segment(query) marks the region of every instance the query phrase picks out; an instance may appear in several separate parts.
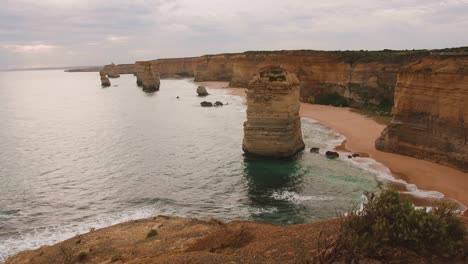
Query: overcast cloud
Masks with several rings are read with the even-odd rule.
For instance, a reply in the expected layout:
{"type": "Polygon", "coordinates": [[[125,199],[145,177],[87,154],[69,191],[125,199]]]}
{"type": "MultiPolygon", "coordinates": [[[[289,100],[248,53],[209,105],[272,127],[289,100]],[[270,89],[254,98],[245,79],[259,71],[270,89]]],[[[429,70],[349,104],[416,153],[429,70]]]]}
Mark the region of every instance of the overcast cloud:
{"type": "Polygon", "coordinates": [[[36,0],[0,0],[0,68],[77,65],[99,65],[111,62],[122,63],[166,57],[196,56],[206,54],[252,50],[301,49],[343,50],[352,49],[385,49],[442,48],[468,45],[468,0],[288,0],[235,0],[231,1],[211,0],[36,0]]]}

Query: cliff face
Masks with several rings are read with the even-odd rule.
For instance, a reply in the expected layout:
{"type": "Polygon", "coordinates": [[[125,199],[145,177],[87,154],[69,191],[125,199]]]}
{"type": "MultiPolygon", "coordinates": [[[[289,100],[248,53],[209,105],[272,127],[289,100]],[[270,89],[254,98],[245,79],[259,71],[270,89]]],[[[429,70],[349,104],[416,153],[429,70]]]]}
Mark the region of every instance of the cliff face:
{"type": "Polygon", "coordinates": [[[314,103],[320,96],[336,92],[350,100],[351,104],[357,106],[368,104],[378,105],[385,102],[392,102],[398,69],[403,65],[403,61],[394,62],[369,60],[364,62],[354,61],[344,58],[342,53],[336,52],[308,52],[292,51],[290,52],[252,53],[212,55],[181,59],[167,59],[152,61],[160,66],[161,78],[176,77],[182,73],[193,75],[196,81],[230,81],[230,87],[246,87],[253,76],[261,69],[270,65],[278,65],[297,75],[301,83],[300,92],[302,101],[314,103]]]}
{"type": "Polygon", "coordinates": [[[108,76],[118,76],[121,74],[134,74],[135,72],[135,64],[111,64],[103,67],[103,68],[101,71],[105,72],[108,76]]]}
{"type": "Polygon", "coordinates": [[[188,77],[193,77],[195,70],[196,66],[202,61],[201,57],[195,57],[191,58],[184,58],[164,59],[154,60],[150,62],[156,67],[159,71],[161,78],[165,78],[188,77]]]}
{"type": "Polygon", "coordinates": [[[459,58],[427,58],[403,68],[398,76],[393,112],[394,116],[392,122],[376,142],[376,147],[380,150],[426,159],[459,168],[468,173],[468,57],[459,58]]]}
{"type": "Polygon", "coordinates": [[[247,95],[247,120],[244,124],[244,132],[243,149],[247,154],[251,154],[268,157],[279,158],[289,157],[304,149],[304,143],[302,139],[301,122],[299,114],[300,103],[299,98],[299,82],[296,76],[279,67],[267,67],[254,76],[248,86],[247,95]]]}

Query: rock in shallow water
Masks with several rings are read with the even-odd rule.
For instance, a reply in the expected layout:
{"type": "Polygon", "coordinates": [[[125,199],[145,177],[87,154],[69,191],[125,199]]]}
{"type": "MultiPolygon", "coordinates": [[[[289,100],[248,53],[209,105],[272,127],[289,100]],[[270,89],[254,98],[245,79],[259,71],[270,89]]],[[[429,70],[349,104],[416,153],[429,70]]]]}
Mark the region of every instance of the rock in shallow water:
{"type": "Polygon", "coordinates": [[[196,91],[199,96],[205,96],[209,95],[205,87],[203,86],[198,86],[197,90],[196,91]]]}
{"type": "Polygon", "coordinates": [[[105,72],[101,71],[99,72],[100,76],[101,82],[102,87],[107,87],[111,86],[111,85],[110,81],[105,72]]]}
{"type": "Polygon", "coordinates": [[[213,103],[205,101],[204,101],[199,104],[203,107],[212,107],[213,105],[213,103]]]}
{"type": "Polygon", "coordinates": [[[339,157],[339,153],[334,151],[328,151],[324,154],[329,158],[333,158],[331,159],[337,158],[339,157]]]}
{"type": "Polygon", "coordinates": [[[314,147],[310,149],[310,152],[313,153],[319,153],[320,148],[314,147]]]}

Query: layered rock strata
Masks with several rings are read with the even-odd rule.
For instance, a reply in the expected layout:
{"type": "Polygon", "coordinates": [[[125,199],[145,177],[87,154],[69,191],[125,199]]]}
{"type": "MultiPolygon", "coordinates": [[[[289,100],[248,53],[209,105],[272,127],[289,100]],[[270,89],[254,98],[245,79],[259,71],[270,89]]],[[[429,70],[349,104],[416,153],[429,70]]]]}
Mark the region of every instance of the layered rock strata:
{"type": "Polygon", "coordinates": [[[366,105],[392,105],[397,73],[400,67],[415,57],[428,55],[430,53],[414,52],[399,52],[393,51],[383,52],[336,52],[314,51],[278,51],[274,52],[248,52],[237,54],[208,55],[199,57],[175,59],[164,59],[151,61],[159,66],[162,78],[179,76],[182,71],[193,75],[196,81],[230,81],[230,87],[246,87],[252,76],[261,69],[270,65],[280,65],[296,75],[300,81],[301,100],[305,102],[318,102],[322,96],[337,93],[347,99],[352,106],[360,107],[366,105]]]}
{"type": "Polygon", "coordinates": [[[135,72],[135,64],[108,64],[110,65],[105,65],[102,70],[103,71],[108,75],[119,76],[122,74],[134,74],[135,72]]]}
{"type": "Polygon", "coordinates": [[[139,81],[144,91],[151,92],[158,91],[160,86],[160,77],[158,72],[155,68],[151,62],[138,62],[136,63],[136,67],[137,85],[139,81]]]}
{"type": "Polygon", "coordinates": [[[100,71],[99,74],[100,74],[100,78],[102,87],[109,87],[111,84],[109,79],[104,71],[100,71]]]}
{"type": "Polygon", "coordinates": [[[265,68],[255,75],[248,85],[247,96],[247,120],[244,124],[244,130],[243,149],[245,153],[264,157],[283,158],[289,157],[304,149],[304,143],[302,139],[301,122],[299,114],[300,103],[299,99],[300,93],[299,81],[295,75],[279,67],[271,66],[265,68]]]}
{"type": "Polygon", "coordinates": [[[395,97],[395,104],[393,110],[394,117],[391,123],[376,142],[376,147],[380,150],[421,158],[452,166],[468,172],[468,57],[452,58],[440,58],[432,57],[410,64],[402,69],[398,76],[395,97]]]}

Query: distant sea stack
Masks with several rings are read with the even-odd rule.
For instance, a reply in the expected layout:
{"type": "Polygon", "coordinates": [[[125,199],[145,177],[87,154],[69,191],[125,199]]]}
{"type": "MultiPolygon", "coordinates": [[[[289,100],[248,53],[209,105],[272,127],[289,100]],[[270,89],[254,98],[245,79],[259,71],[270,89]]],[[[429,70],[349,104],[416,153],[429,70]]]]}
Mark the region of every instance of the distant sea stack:
{"type": "Polygon", "coordinates": [[[247,95],[247,120],[244,124],[244,130],[243,149],[246,154],[275,158],[284,158],[293,156],[298,152],[304,149],[304,143],[302,139],[301,122],[299,114],[300,104],[299,98],[300,94],[299,80],[295,75],[282,68],[275,66],[270,66],[263,69],[253,77],[248,86],[247,95]]]}
{"type": "Polygon", "coordinates": [[[158,71],[154,69],[154,68],[151,62],[137,62],[136,64],[136,68],[137,84],[141,83],[143,90],[147,92],[151,92],[158,91],[160,86],[160,76],[158,71]]]}
{"type": "Polygon", "coordinates": [[[381,136],[376,142],[377,149],[434,161],[443,164],[452,166],[468,172],[468,57],[441,57],[433,56],[408,65],[402,69],[398,76],[395,97],[395,104],[393,110],[394,117],[391,123],[384,131],[381,136]]]}
{"type": "Polygon", "coordinates": [[[102,87],[109,87],[111,84],[109,79],[104,71],[100,71],[99,73],[100,75],[101,83],[102,87]]]}

